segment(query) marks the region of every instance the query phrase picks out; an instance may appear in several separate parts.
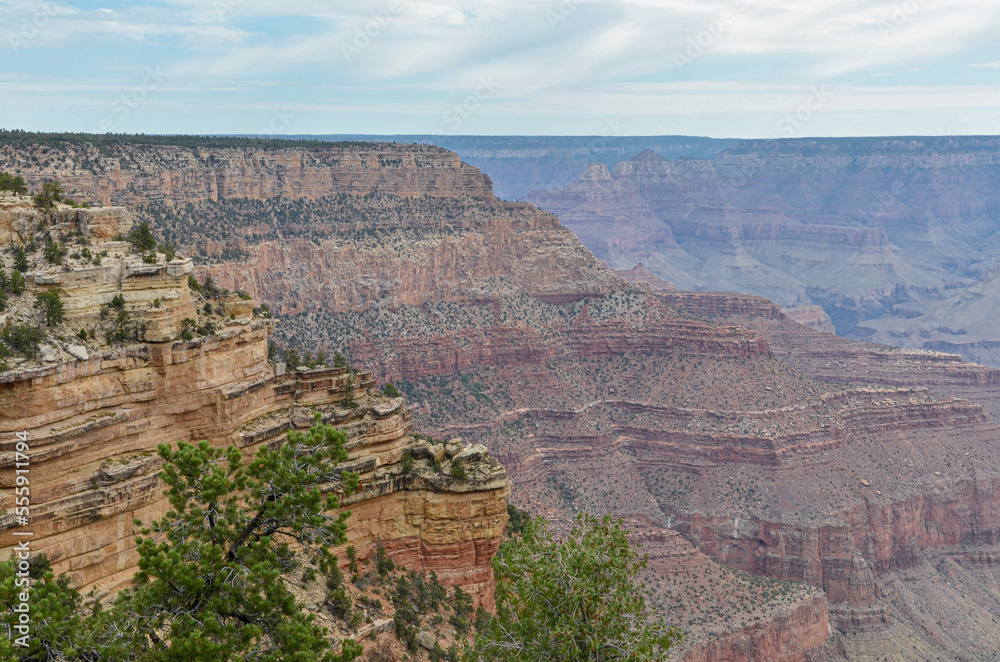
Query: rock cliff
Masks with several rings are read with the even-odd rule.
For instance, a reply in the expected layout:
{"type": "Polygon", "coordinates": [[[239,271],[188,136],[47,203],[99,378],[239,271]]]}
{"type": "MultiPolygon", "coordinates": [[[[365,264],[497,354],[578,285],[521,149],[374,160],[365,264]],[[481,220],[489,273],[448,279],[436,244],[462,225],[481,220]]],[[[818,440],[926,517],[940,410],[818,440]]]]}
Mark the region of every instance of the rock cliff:
{"type": "Polygon", "coordinates": [[[999,224],[996,165],[1000,160],[1000,140],[994,137],[950,138],[814,139],[739,142],[707,158],[665,158],[653,142],[635,156],[614,164],[594,163],[575,182],[558,189],[541,180],[529,199],[554,214],[613,269],[628,269],[640,262],[661,277],[685,289],[733,290],[765,296],[785,306],[822,306],[840,334],[889,344],[961,352],[966,358],[996,364],[997,333],[982,312],[997,288],[983,279],[997,265],[999,224]]]}
{"type": "MultiPolygon", "coordinates": [[[[153,199],[137,212],[185,250],[209,258],[202,270],[224,286],[258,294],[284,316],[278,334],[300,346],[338,350],[402,387],[422,430],[484,444],[494,450],[513,478],[515,500],[562,526],[578,511],[611,512],[628,518],[662,571],[652,574],[654,597],[665,609],[672,598],[683,600],[692,636],[690,659],[804,660],[855,656],[881,640],[884,651],[918,648],[942,659],[963,659],[962,640],[988,649],[993,610],[986,600],[965,601],[959,611],[934,587],[940,558],[960,566],[969,578],[981,572],[1000,532],[995,372],[942,353],[908,351],[846,341],[795,323],[771,300],[732,293],[677,293],[613,276],[553,217],[531,207],[477,195],[453,196],[430,185],[420,194],[326,192],[260,200],[203,198],[182,206],[153,199]],[[924,623],[947,618],[961,634],[947,640],[926,631],[924,623]],[[717,580],[734,591],[717,595],[704,592],[717,580]],[[723,576],[719,563],[751,575],[723,576]],[[923,578],[903,591],[908,573],[923,578]]],[[[643,184],[668,182],[678,174],[649,155],[625,175],[643,184]]],[[[882,255],[888,254],[879,231],[849,235],[882,255]]],[[[671,168],[707,178],[707,165],[689,163],[671,168]]]]}
{"type": "Polygon", "coordinates": [[[492,182],[479,170],[463,165],[456,154],[431,146],[400,146],[376,143],[329,143],[321,142],[279,143],[279,149],[266,148],[267,141],[228,139],[201,141],[116,140],[96,144],[83,140],[55,140],[48,146],[33,149],[8,135],[0,135],[0,170],[22,173],[30,185],[38,186],[45,178],[57,178],[71,197],[78,197],[96,204],[132,206],[160,200],[174,204],[224,198],[272,199],[277,196],[319,198],[334,191],[364,196],[375,191],[410,197],[431,189],[439,196],[492,196],[492,182]]]}
{"type": "Polygon", "coordinates": [[[206,299],[189,288],[190,258],[138,257],[126,241],[92,241],[128,232],[132,217],[122,209],[76,210],[61,208],[44,215],[8,198],[5,214],[30,222],[32,236],[26,238],[29,267],[26,292],[8,301],[7,327],[35,325],[46,330],[42,351],[11,357],[0,379],[0,505],[6,511],[0,522],[0,549],[9,554],[19,527],[12,514],[16,432],[27,432],[30,440],[31,520],[33,549],[47,553],[57,572],[67,572],[79,588],[113,591],[127,583],[136,565],[133,518],[148,521],[166,511],[155,446],[180,440],[235,444],[250,454],[257,446],[277,442],[290,429],[308,427],[316,414],[348,432],[349,467],[360,472],[363,490],[344,502],[352,510],[347,537],[364,559],[380,544],[411,569],[434,569],[445,584],[465,586],[487,606],[492,602],[492,575],[489,564],[505,527],[508,483],[504,469],[484,451],[466,459],[467,479],[459,480],[430,466],[435,459],[447,470],[454,452],[410,437],[412,418],[401,398],[387,398],[374,388],[371,372],[322,367],[288,372],[268,361],[267,342],[275,323],[251,312],[251,304],[234,295],[206,299]],[[71,241],[100,260],[69,257],[48,269],[31,249],[42,230],[55,242],[71,241]],[[28,297],[55,286],[66,308],[65,321],[47,328],[28,297]],[[113,340],[103,334],[116,297],[137,324],[130,337],[113,340]],[[403,475],[399,462],[406,449],[417,459],[414,473],[403,475]]]}

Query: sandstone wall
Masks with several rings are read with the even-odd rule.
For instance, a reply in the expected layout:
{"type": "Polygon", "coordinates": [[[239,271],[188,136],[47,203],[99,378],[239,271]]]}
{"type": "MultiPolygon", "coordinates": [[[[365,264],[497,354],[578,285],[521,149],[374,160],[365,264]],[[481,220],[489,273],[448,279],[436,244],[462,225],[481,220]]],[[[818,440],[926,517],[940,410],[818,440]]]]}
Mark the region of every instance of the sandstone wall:
{"type": "MultiPolygon", "coordinates": [[[[28,431],[31,441],[32,522],[34,549],[48,554],[57,572],[69,572],[78,587],[112,590],[126,584],[135,566],[133,517],[148,521],[165,512],[166,505],[157,476],[161,464],[154,454],[157,444],[207,439],[215,443],[235,443],[250,452],[256,447],[279,439],[288,429],[308,427],[314,410],[349,432],[351,461],[357,463],[366,485],[398,463],[403,449],[416,443],[408,435],[411,417],[400,401],[370,394],[370,373],[359,373],[351,388],[360,407],[341,407],[349,376],[343,368],[276,375],[266,361],[268,325],[260,320],[196,341],[142,346],[47,368],[6,375],[0,391],[0,458],[3,507],[12,507],[14,432],[28,431]]],[[[436,569],[444,582],[466,586],[480,599],[491,601],[492,579],[489,564],[505,525],[507,482],[501,466],[488,466],[480,481],[396,481],[378,490],[365,490],[349,505],[356,515],[349,520],[348,536],[364,558],[373,551],[373,539],[380,540],[407,567],[436,569]]],[[[14,545],[14,519],[7,517],[0,535],[0,549],[14,545]]]]}
{"type": "Polygon", "coordinates": [[[276,323],[253,313],[251,303],[231,294],[205,299],[188,286],[192,260],[141,259],[124,242],[102,241],[127,230],[132,220],[123,210],[58,210],[42,215],[21,203],[6,210],[10,242],[33,241],[40,228],[61,241],[76,241],[103,255],[97,264],[85,257],[65,258],[61,265],[48,265],[32,253],[26,293],[11,298],[1,321],[41,328],[45,345],[39,355],[11,358],[0,380],[0,556],[11,553],[19,527],[13,515],[17,432],[27,432],[30,442],[31,522],[33,550],[47,554],[57,572],[67,572],[81,590],[114,591],[127,584],[136,566],[134,518],[150,522],[168,508],[159,479],[158,444],[207,439],[215,444],[236,444],[248,455],[261,445],[278,442],[289,429],[311,426],[315,412],[348,434],[349,466],[360,472],[365,490],[346,500],[357,514],[349,520],[348,537],[365,559],[379,542],[411,569],[435,569],[446,584],[466,586],[480,603],[492,604],[492,559],[506,523],[507,480],[505,470],[482,449],[467,461],[468,480],[458,480],[429,468],[433,458],[450,467],[450,455],[410,436],[411,414],[400,398],[387,398],[375,389],[371,372],[322,367],[286,373],[283,364],[268,363],[268,339],[276,323]],[[96,332],[118,295],[141,340],[113,340],[96,332]],[[66,312],[64,323],[46,326],[33,302],[36,293],[57,287],[66,312]],[[400,476],[399,460],[408,448],[420,459],[415,476],[400,476]]]}

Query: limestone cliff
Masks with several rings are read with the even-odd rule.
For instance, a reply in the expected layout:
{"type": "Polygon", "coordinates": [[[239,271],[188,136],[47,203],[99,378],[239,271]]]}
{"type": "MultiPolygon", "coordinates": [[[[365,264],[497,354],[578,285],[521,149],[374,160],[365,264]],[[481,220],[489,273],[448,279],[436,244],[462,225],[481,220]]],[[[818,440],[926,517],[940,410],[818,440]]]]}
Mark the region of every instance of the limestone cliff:
{"type": "Polygon", "coordinates": [[[224,139],[195,142],[158,141],[152,136],[146,141],[115,141],[98,145],[87,141],[59,141],[44,149],[39,160],[30,145],[0,139],[0,169],[23,174],[30,185],[36,186],[45,179],[58,178],[70,196],[103,205],[133,206],[159,200],[176,204],[225,198],[270,199],[276,197],[320,198],[332,191],[361,195],[379,192],[411,197],[432,189],[439,195],[485,197],[492,195],[492,183],[481,171],[464,165],[456,154],[431,146],[402,146],[374,143],[289,142],[224,139]]]}
{"type": "MultiPolygon", "coordinates": [[[[275,322],[252,313],[250,302],[221,292],[209,300],[189,288],[190,258],[138,257],[124,241],[97,241],[129,231],[131,216],[122,209],[33,211],[17,200],[7,199],[0,227],[11,227],[10,219],[31,221],[9,240],[28,252],[27,291],[9,301],[4,316],[9,325],[45,328],[40,351],[7,358],[8,369],[0,378],[0,508],[13,508],[15,432],[27,432],[30,440],[32,548],[47,553],[57,572],[67,572],[81,589],[115,590],[129,581],[136,562],[133,518],[149,521],[165,511],[155,446],[180,440],[235,444],[249,454],[258,446],[276,442],[290,429],[310,426],[315,412],[347,432],[351,468],[360,472],[364,490],[344,501],[352,510],[347,537],[365,559],[379,542],[411,569],[435,569],[445,584],[466,586],[482,603],[492,603],[492,575],[489,564],[506,522],[506,471],[480,447],[434,446],[410,436],[411,414],[400,398],[387,398],[375,389],[370,372],[321,367],[288,373],[268,360],[267,341],[275,322]],[[48,268],[31,247],[44,231],[49,239],[72,245],[100,258],[70,257],[48,268]],[[36,292],[57,287],[66,310],[65,321],[47,328],[30,302],[36,292]],[[136,322],[131,337],[109,342],[103,335],[117,296],[124,300],[118,306],[136,322]],[[468,478],[459,481],[447,473],[453,455],[462,452],[468,478]],[[417,458],[413,474],[403,475],[399,463],[405,449],[417,458]]],[[[9,553],[19,528],[9,512],[0,521],[0,553],[9,553]]]]}

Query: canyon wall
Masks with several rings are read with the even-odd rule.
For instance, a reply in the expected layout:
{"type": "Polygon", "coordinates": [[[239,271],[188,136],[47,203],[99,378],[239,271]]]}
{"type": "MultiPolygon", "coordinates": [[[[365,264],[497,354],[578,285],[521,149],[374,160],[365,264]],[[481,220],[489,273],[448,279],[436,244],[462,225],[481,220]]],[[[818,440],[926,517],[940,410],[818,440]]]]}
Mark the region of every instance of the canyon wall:
{"type": "Polygon", "coordinates": [[[998,335],[986,312],[996,297],[995,278],[988,277],[1000,258],[1000,201],[997,196],[1000,139],[992,137],[895,138],[740,141],[707,158],[678,158],[650,144],[630,158],[616,163],[593,162],[572,184],[556,188],[543,179],[527,199],[554,213],[613,269],[629,269],[637,263],[684,289],[732,290],[765,296],[785,306],[822,306],[839,334],[907,347],[958,352],[967,358],[1000,367],[998,335]]]}
{"type": "Polygon", "coordinates": [[[222,139],[215,144],[147,144],[117,141],[102,145],[81,141],[59,141],[37,149],[28,148],[8,135],[0,137],[0,170],[23,173],[29,186],[36,187],[47,178],[58,178],[68,196],[103,205],[134,206],[158,200],[175,204],[232,197],[266,200],[277,196],[315,198],[337,192],[361,195],[379,192],[411,196],[433,188],[438,196],[491,196],[493,184],[481,171],[465,166],[456,154],[431,146],[400,148],[388,144],[362,143],[337,144],[313,142],[293,143],[294,147],[266,149],[266,141],[222,139]]]}
{"type": "MultiPolygon", "coordinates": [[[[263,444],[277,444],[288,430],[310,426],[316,414],[348,433],[349,468],[361,472],[362,491],[343,500],[352,511],[347,534],[363,559],[371,556],[379,543],[409,568],[435,570],[445,584],[465,586],[482,604],[492,604],[492,559],[506,522],[507,476],[502,466],[483,452],[467,459],[467,479],[461,481],[430,467],[435,458],[448,470],[453,453],[411,437],[412,416],[401,398],[388,398],[375,389],[370,372],[324,367],[285,372],[282,364],[269,363],[267,342],[276,323],[254,314],[240,297],[205,299],[189,289],[190,259],[159,256],[153,265],[132,252],[125,241],[89,242],[93,254],[104,253],[99,265],[78,256],[55,268],[35,260],[25,293],[8,301],[4,321],[46,329],[45,344],[37,355],[16,357],[0,376],[0,485],[0,550],[9,555],[18,531],[31,530],[33,550],[47,554],[57,572],[66,572],[80,590],[115,591],[128,583],[136,565],[134,517],[149,522],[168,509],[158,475],[161,463],[155,452],[158,444],[206,439],[215,444],[236,444],[248,455],[263,444]],[[17,432],[26,432],[30,442],[31,517],[24,527],[14,518],[14,466],[17,432]],[[114,345],[103,339],[101,321],[116,295],[124,299],[123,307],[136,321],[161,321],[136,330],[138,338],[114,345]],[[65,323],[47,328],[30,302],[36,292],[57,287],[67,310],[65,323]],[[415,473],[403,476],[399,463],[405,449],[417,458],[415,473]],[[196,320],[198,337],[180,338],[183,318],[196,320]],[[77,328],[92,329],[86,338],[75,337],[77,328]],[[202,302],[220,310],[202,311],[202,302]]],[[[16,212],[63,241],[67,217],[100,234],[87,220],[114,218],[121,224],[113,234],[128,230],[132,218],[121,209],[80,212],[64,209],[45,216],[21,206],[16,212]]]]}
{"type": "MultiPolygon", "coordinates": [[[[201,198],[179,206],[166,199],[145,202],[136,213],[201,261],[199,272],[230,288],[257,294],[283,316],[275,337],[309,351],[338,351],[404,390],[420,430],[486,444],[513,477],[512,499],[563,528],[580,511],[625,516],[658,564],[649,576],[652,598],[692,635],[688,659],[809,660],[852,658],[876,640],[896,659],[912,646],[942,659],[964,659],[962,640],[987,650],[995,607],[985,600],[969,600],[958,610],[933,585],[943,559],[974,575],[973,559],[991,558],[998,530],[996,372],[942,352],[916,352],[846,341],[795,323],[771,300],[732,293],[674,292],[646,278],[630,283],[610,272],[548,213],[485,195],[451,195],[452,187],[429,184],[420,194],[372,192],[258,199],[201,198]],[[946,639],[927,632],[924,623],[949,618],[956,635],[946,639]],[[731,595],[705,593],[727,572],[736,572],[731,595]],[[909,573],[924,577],[911,591],[898,589],[909,573]]],[[[894,254],[878,230],[846,231],[832,233],[882,257],[894,254]]],[[[648,154],[627,176],[652,180],[673,174],[648,154]]],[[[411,179],[416,176],[387,168],[378,177],[411,179]]],[[[707,170],[704,164],[686,163],[689,173],[707,170]]],[[[778,236],[755,228],[754,238],[778,236]]],[[[407,146],[382,146],[391,154],[407,146]]]]}

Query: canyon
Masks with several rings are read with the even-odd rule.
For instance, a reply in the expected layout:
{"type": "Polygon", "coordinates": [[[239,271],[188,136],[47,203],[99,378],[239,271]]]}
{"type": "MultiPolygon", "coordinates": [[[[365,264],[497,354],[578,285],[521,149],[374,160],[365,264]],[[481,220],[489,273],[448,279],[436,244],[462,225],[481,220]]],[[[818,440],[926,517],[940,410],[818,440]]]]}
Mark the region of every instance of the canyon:
{"type": "MultiPolygon", "coordinates": [[[[651,559],[646,582],[655,604],[690,635],[677,659],[701,660],[992,659],[1000,582],[995,574],[1000,512],[1000,460],[997,456],[1000,372],[947,352],[896,348],[843,339],[818,329],[831,321],[808,302],[787,313],[776,301],[736,292],[677,292],[647,259],[619,262],[589,250],[551,214],[525,203],[498,200],[482,172],[435,147],[385,144],[257,143],[144,144],[139,139],[97,147],[82,139],[46,147],[49,165],[39,166],[10,146],[1,165],[36,183],[55,176],[81,200],[136,204],[135,214],[195,259],[194,273],[264,302],[281,318],[273,338],[304,351],[342,351],[371,384],[393,381],[405,395],[417,430],[485,445],[507,470],[513,501],[563,527],[580,511],[622,516],[651,559]],[[86,169],[82,155],[104,151],[109,162],[86,169]]],[[[202,438],[233,439],[256,411],[238,397],[212,409],[215,423],[193,433],[202,438]]],[[[288,375],[245,378],[248,402],[273,398],[288,375]]],[[[890,255],[877,231],[843,226],[837,236],[890,255]]],[[[629,166],[639,178],[659,178],[670,163],[649,153],[629,166]]],[[[247,328],[259,328],[255,351],[266,358],[266,322],[248,311],[247,328]]],[[[475,493],[495,507],[506,493],[498,478],[475,493]]],[[[504,516],[496,512],[479,539],[488,552],[504,516]]],[[[484,581],[481,562],[468,553],[469,585],[484,581]]],[[[475,514],[435,521],[442,537],[475,514]]],[[[412,546],[421,550],[455,542],[436,538],[412,546]]],[[[404,541],[431,535],[415,525],[404,541]]],[[[801,236],[820,237],[827,229],[805,228],[801,236]]],[[[636,210],[622,209],[621,218],[643,218],[636,210]]],[[[385,401],[368,389],[372,407],[385,401]]]]}
{"type": "Polygon", "coordinates": [[[575,183],[556,188],[543,181],[525,198],[560,217],[596,255],[617,270],[640,264],[683,289],[730,290],[765,296],[787,307],[821,306],[840,335],[912,348],[950,351],[1000,368],[997,330],[986,312],[997,295],[995,271],[1000,255],[1000,202],[997,197],[996,163],[1000,162],[1000,140],[994,137],[943,137],[935,138],[808,139],[736,142],[708,158],[691,155],[669,157],[652,142],[645,150],[614,164],[593,161],[575,183]]]}
{"type": "Polygon", "coordinates": [[[137,564],[135,518],[148,523],[166,512],[168,505],[159,476],[158,444],[185,441],[237,446],[247,457],[263,445],[279,444],[287,431],[311,426],[316,416],[346,432],[349,458],[343,467],[360,473],[361,492],[343,497],[342,506],[351,509],[346,544],[355,545],[359,559],[370,559],[379,545],[408,568],[434,571],[446,586],[463,586],[479,604],[492,605],[493,579],[490,563],[506,523],[509,485],[504,468],[483,449],[432,444],[411,436],[412,414],[401,397],[387,397],[377,390],[370,371],[321,366],[290,371],[268,359],[268,342],[276,322],[254,311],[252,302],[235,294],[206,295],[191,289],[192,261],[189,257],[139,254],[122,238],[134,224],[130,212],[121,208],[35,210],[22,198],[0,195],[0,236],[16,242],[25,239],[30,261],[25,292],[7,299],[0,323],[45,330],[40,350],[7,357],[0,375],[0,552],[8,556],[27,526],[34,552],[46,554],[56,572],[64,572],[81,592],[106,596],[129,584],[137,564]],[[14,517],[15,462],[30,462],[30,522],[24,526],[14,517]],[[65,320],[49,328],[31,302],[37,292],[58,291],[65,307],[65,320]],[[59,265],[48,264],[30,251],[43,233],[75,251],[59,265]],[[110,341],[108,314],[117,304],[135,322],[134,337],[110,341]],[[447,473],[455,456],[465,459],[466,479],[457,479],[447,473]],[[25,433],[31,450],[18,456],[16,433],[25,433]],[[400,462],[407,451],[414,459],[415,469],[404,473],[400,462]]]}

